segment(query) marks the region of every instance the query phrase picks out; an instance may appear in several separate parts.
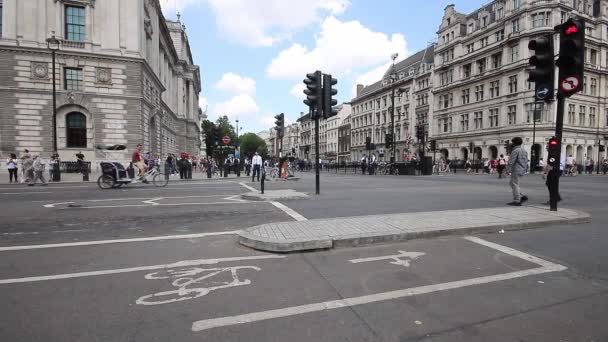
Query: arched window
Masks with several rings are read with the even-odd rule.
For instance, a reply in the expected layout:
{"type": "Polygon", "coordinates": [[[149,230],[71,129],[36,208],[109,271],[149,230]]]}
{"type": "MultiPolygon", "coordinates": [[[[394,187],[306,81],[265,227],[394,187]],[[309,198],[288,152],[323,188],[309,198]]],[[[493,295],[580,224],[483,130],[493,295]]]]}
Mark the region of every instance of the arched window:
{"type": "Polygon", "coordinates": [[[66,134],[67,140],[66,147],[71,148],[86,148],[87,146],[86,122],[86,118],[84,114],[76,112],[71,112],[66,117],[66,134]]]}

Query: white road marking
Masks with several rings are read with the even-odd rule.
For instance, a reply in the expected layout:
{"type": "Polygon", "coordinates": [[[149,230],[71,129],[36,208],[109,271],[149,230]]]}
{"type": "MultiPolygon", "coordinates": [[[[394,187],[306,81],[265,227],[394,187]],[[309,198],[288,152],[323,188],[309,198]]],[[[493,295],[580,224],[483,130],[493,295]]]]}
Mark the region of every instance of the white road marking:
{"type": "Polygon", "coordinates": [[[5,193],[0,193],[0,195],[14,195],[31,194],[45,194],[54,193],[52,192],[37,192],[31,191],[29,192],[23,192],[5,193]]]}
{"type": "Polygon", "coordinates": [[[61,202],[57,203],[53,203],[44,205],[43,207],[48,208],[53,208],[58,205],[71,204],[75,203],[73,202],[61,202]]]}
{"type": "MultiPolygon", "coordinates": [[[[97,209],[114,208],[137,207],[148,207],[148,208],[160,206],[182,206],[205,205],[213,205],[236,204],[255,204],[261,202],[253,201],[230,201],[226,202],[197,202],[171,203],[167,203],[147,204],[135,204],[113,205],[89,206],[80,206],[75,209],[97,209]]],[[[73,208],[66,207],[64,208],[59,208],[62,210],[73,210],[73,208]]]]}
{"type": "MultiPolygon", "coordinates": [[[[46,190],[59,189],[81,188],[90,188],[90,186],[59,186],[52,185],[45,187],[46,190]]],[[[28,187],[30,188],[24,188],[24,193],[39,193],[32,187],[28,187]]],[[[0,190],[15,190],[15,188],[0,188],[0,190]]]]}
{"type": "Polygon", "coordinates": [[[307,219],[292,209],[283,204],[279,202],[274,201],[270,201],[271,204],[280,209],[293,218],[297,221],[307,221],[307,219]]]}
{"type": "Polygon", "coordinates": [[[180,261],[175,263],[136,267],[117,269],[83,272],[30,277],[7,279],[0,279],[0,285],[5,284],[22,283],[43,281],[63,279],[87,277],[114,274],[135,272],[183,267],[190,267],[194,266],[215,264],[223,262],[227,262],[249,260],[276,259],[283,258],[286,256],[274,255],[262,255],[260,256],[234,257],[223,258],[205,259],[180,261]]]}
{"type": "Polygon", "coordinates": [[[144,204],[148,204],[153,206],[157,206],[160,204],[155,201],[158,201],[164,199],[163,197],[159,197],[157,198],[150,199],[146,201],[143,201],[144,204]]]}
{"type": "Polygon", "coordinates": [[[386,256],[374,257],[362,258],[349,260],[349,262],[354,263],[359,263],[376,261],[385,260],[394,260],[389,263],[400,266],[409,267],[411,262],[426,254],[422,252],[409,252],[398,250],[399,254],[386,256]]]}
{"type": "Polygon", "coordinates": [[[12,236],[29,235],[36,235],[40,233],[38,232],[12,232],[8,233],[2,233],[3,236],[12,236]]]}
{"type": "Polygon", "coordinates": [[[418,295],[455,289],[513,279],[552,272],[564,271],[567,267],[540,259],[519,251],[474,237],[466,237],[467,240],[483,245],[537,264],[542,267],[502,274],[480,277],[469,279],[404,289],[368,295],[290,307],[280,309],[256,312],[247,314],[195,321],[192,325],[192,331],[196,332],[219,327],[230,326],[272,319],[299,315],[307,313],[323,311],[404,298],[418,295]]]}
{"type": "Polygon", "coordinates": [[[0,252],[9,251],[41,249],[52,248],[73,247],[84,246],[108,244],[119,243],[126,243],[152,241],[172,240],[183,239],[193,239],[211,236],[232,235],[239,233],[241,231],[227,231],[223,232],[214,232],[193,234],[173,235],[149,237],[124,239],[102,240],[84,241],[80,242],[60,243],[52,244],[30,245],[0,247],[0,252]]]}
{"type": "Polygon", "coordinates": [[[238,271],[245,269],[258,271],[262,270],[256,266],[233,266],[235,267],[211,268],[206,269],[198,267],[175,269],[169,269],[165,271],[149,273],[144,277],[149,280],[164,279],[172,279],[171,284],[178,289],[160,292],[140,297],[135,304],[150,305],[166,304],[181,301],[194,299],[206,295],[215,290],[252,284],[250,279],[239,280],[238,271]],[[218,274],[222,275],[216,280],[208,280],[218,274]],[[229,281],[224,280],[227,272],[231,276],[229,281]]]}
{"type": "Polygon", "coordinates": [[[244,187],[250,191],[254,192],[258,190],[242,182],[239,183],[239,184],[244,187]]]}

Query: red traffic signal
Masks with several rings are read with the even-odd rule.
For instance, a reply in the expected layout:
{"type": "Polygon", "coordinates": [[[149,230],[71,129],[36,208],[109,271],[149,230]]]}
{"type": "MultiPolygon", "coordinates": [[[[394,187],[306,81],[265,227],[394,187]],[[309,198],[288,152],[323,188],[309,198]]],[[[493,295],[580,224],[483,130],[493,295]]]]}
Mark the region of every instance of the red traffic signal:
{"type": "Polygon", "coordinates": [[[579,32],[579,28],[578,27],[575,23],[571,23],[571,25],[566,26],[563,30],[564,34],[567,35],[575,34],[579,32]]]}

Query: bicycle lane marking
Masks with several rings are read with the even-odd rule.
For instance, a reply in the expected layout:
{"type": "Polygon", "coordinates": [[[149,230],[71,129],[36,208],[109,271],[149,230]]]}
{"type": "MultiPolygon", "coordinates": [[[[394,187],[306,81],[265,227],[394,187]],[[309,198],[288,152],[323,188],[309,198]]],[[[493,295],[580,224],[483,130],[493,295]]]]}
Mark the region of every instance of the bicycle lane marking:
{"type": "Polygon", "coordinates": [[[211,265],[223,262],[245,261],[269,259],[281,259],[286,258],[286,256],[278,255],[261,255],[257,256],[232,257],[224,258],[203,259],[193,260],[186,260],[168,264],[164,264],[126,268],[73,273],[59,274],[7,279],[0,279],[0,285],[5,284],[26,283],[46,281],[65,279],[88,277],[116,274],[146,271],[154,270],[192,267],[204,265],[211,265]]]}
{"type": "Polygon", "coordinates": [[[464,237],[464,239],[476,244],[487,247],[532,263],[540,267],[492,275],[414,287],[391,291],[351,297],[282,308],[272,310],[253,312],[245,314],[200,320],[192,323],[192,332],[198,332],[215,328],[232,326],[280,318],[295,316],[310,313],[345,308],[426,294],[445,291],[514,279],[547,273],[565,271],[567,267],[541,259],[520,251],[475,237],[464,237]]]}

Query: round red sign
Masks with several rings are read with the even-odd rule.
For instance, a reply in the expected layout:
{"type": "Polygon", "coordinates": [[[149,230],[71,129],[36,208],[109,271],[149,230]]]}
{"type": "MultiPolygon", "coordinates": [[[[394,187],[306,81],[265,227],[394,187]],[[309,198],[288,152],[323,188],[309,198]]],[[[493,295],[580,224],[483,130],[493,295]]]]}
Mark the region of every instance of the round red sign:
{"type": "Polygon", "coordinates": [[[222,140],[225,145],[229,144],[231,140],[229,136],[224,136],[222,139],[222,140]]]}

